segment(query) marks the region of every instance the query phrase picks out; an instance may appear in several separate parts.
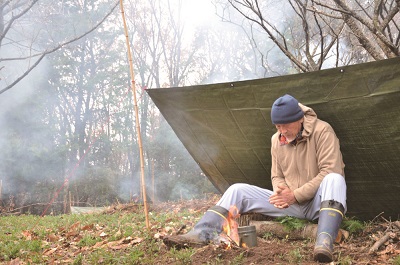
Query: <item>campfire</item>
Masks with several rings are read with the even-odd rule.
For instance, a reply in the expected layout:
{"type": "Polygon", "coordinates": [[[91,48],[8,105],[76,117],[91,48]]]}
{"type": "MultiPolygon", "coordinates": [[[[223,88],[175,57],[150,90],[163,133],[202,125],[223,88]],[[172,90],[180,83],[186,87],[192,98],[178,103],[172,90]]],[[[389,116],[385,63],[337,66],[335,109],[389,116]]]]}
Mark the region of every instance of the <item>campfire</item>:
{"type": "Polygon", "coordinates": [[[228,214],[227,219],[223,225],[223,233],[221,233],[221,244],[223,248],[229,249],[233,247],[234,246],[240,246],[240,243],[238,231],[238,223],[236,220],[240,215],[238,210],[236,206],[231,206],[228,214]]]}
{"type": "Polygon", "coordinates": [[[247,226],[243,227],[239,227],[237,220],[240,216],[239,212],[236,206],[231,206],[228,215],[227,219],[223,226],[223,233],[221,233],[220,245],[222,248],[229,249],[237,247],[247,248],[257,245],[256,240],[255,227],[251,227],[247,226]]]}

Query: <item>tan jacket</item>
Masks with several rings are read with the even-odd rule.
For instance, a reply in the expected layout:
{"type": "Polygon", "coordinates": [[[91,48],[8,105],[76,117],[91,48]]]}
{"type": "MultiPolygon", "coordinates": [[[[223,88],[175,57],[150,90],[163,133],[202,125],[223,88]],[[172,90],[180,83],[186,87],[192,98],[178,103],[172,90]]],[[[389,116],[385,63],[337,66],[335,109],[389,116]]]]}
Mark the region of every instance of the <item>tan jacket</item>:
{"type": "Polygon", "coordinates": [[[275,133],[271,139],[271,150],[272,160],[271,175],[273,187],[275,191],[278,184],[283,184],[289,187],[293,191],[297,201],[301,204],[312,199],[315,195],[323,178],[329,173],[337,173],[344,176],[344,166],[339,141],[333,129],[328,123],[318,119],[316,113],[310,108],[299,103],[299,105],[304,113],[304,117],[302,139],[298,141],[296,145],[290,144],[280,145],[279,138],[279,132],[275,133]]]}

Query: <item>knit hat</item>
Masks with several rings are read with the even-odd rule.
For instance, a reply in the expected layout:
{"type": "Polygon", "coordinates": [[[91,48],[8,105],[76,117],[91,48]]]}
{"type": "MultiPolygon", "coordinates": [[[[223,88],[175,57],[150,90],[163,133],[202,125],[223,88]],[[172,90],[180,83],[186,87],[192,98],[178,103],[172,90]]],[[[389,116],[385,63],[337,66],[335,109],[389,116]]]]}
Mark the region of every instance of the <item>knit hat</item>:
{"type": "Polygon", "coordinates": [[[271,111],[271,119],[273,124],[286,124],[294,122],[300,120],[304,115],[296,99],[290,95],[287,94],[279,98],[273,103],[271,111]]]}

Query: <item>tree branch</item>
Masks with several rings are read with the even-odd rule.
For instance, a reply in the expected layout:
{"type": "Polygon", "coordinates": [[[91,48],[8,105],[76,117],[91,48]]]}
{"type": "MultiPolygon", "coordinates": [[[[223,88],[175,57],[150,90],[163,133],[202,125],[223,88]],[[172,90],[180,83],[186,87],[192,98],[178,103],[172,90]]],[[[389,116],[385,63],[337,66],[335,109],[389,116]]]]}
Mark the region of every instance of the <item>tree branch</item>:
{"type": "MultiPolygon", "coordinates": [[[[350,13],[352,15],[345,15],[346,19],[346,23],[348,23],[352,30],[356,30],[355,33],[358,32],[356,35],[358,38],[362,36],[363,40],[359,39],[359,40],[362,45],[368,44],[364,47],[370,49],[373,47],[370,43],[369,39],[364,35],[356,24],[354,20],[358,21],[369,29],[386,47],[382,46],[378,41],[378,43],[381,48],[389,58],[399,56],[399,52],[398,48],[393,45],[381,31],[379,27],[375,27],[374,23],[372,24],[367,21],[362,17],[361,17],[356,13],[351,11],[344,1],[340,0],[334,0],[337,5],[343,9],[346,13],[350,13]]],[[[377,60],[376,56],[378,53],[375,48],[375,51],[370,54],[377,60]]],[[[379,54],[379,58],[383,59],[383,57],[379,54]]],[[[400,0],[395,0],[398,1],[400,0]]]]}
{"type": "Polygon", "coordinates": [[[79,36],[78,36],[58,45],[58,46],[52,48],[43,52],[33,65],[28,68],[22,75],[9,85],[4,88],[4,89],[0,90],[0,94],[4,93],[5,92],[10,89],[18,83],[28,75],[42,60],[45,56],[54,52],[62,48],[67,45],[72,43],[88,35],[97,29],[113,12],[118,5],[120,3],[117,1],[111,9],[102,20],[101,20],[92,28],[88,31],[79,36]]]}
{"type": "MultiPolygon", "coordinates": [[[[228,0],[228,1],[232,6],[235,9],[244,17],[250,21],[251,21],[261,26],[268,35],[269,37],[278,47],[302,72],[308,72],[308,70],[306,66],[300,61],[288,50],[285,39],[279,31],[274,27],[266,21],[265,21],[261,15],[261,14],[260,10],[256,11],[258,10],[251,9],[251,5],[247,6],[244,6],[247,8],[255,14],[256,14],[259,19],[260,17],[260,21],[256,20],[255,19],[250,17],[237,7],[234,2],[238,3],[238,1],[232,0],[228,0]],[[282,43],[272,34],[271,30],[268,29],[267,25],[271,27],[276,33],[282,37],[282,43]]],[[[244,4],[239,3],[242,5],[244,4]]]]}
{"type": "Polygon", "coordinates": [[[34,5],[39,1],[37,0],[33,0],[28,7],[19,14],[15,16],[12,17],[7,26],[3,31],[1,35],[0,36],[0,47],[3,40],[3,39],[11,27],[14,22],[19,18],[21,17],[29,11],[33,6],[34,5]]]}

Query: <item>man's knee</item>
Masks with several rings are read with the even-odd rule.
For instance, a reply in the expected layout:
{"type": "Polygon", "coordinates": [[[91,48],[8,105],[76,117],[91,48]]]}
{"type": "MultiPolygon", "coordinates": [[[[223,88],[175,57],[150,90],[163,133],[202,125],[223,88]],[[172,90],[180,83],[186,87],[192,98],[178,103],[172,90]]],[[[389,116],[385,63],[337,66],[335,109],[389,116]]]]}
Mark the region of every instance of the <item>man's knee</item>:
{"type": "Polygon", "coordinates": [[[328,173],[324,178],[322,182],[322,185],[336,186],[337,185],[346,185],[344,177],[340,174],[336,173],[328,173]]]}
{"type": "Polygon", "coordinates": [[[242,190],[246,187],[250,185],[249,184],[243,183],[234,183],[236,184],[232,184],[225,192],[226,193],[235,193],[240,190],[242,190]]]}
{"type": "Polygon", "coordinates": [[[326,175],[322,183],[321,184],[321,201],[330,200],[334,200],[341,203],[344,207],[345,211],[344,210],[345,213],[347,209],[346,200],[346,192],[347,188],[344,177],[342,175],[335,173],[331,173],[327,175],[326,175]]]}

